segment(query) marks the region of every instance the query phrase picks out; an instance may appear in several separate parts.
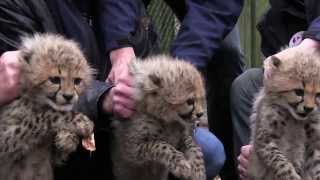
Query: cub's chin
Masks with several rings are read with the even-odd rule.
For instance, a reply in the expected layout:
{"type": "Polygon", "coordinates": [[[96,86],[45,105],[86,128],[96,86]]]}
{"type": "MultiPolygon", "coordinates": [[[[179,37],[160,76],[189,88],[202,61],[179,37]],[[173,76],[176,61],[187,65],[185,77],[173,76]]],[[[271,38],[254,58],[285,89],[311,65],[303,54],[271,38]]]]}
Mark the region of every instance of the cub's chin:
{"type": "Polygon", "coordinates": [[[60,111],[71,111],[73,108],[73,104],[66,104],[60,105],[62,104],[57,104],[50,99],[47,99],[46,102],[49,106],[55,110],[60,111]]]}

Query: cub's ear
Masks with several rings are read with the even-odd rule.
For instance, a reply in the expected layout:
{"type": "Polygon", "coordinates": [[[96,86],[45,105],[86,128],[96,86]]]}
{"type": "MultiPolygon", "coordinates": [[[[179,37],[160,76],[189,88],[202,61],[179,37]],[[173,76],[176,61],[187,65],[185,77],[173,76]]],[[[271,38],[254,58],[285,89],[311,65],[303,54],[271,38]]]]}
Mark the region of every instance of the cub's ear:
{"type": "Polygon", "coordinates": [[[20,58],[21,63],[22,62],[27,62],[25,63],[30,64],[30,61],[32,54],[29,50],[25,49],[21,49],[19,54],[20,58]]]}
{"type": "Polygon", "coordinates": [[[272,61],[273,66],[278,67],[281,65],[281,60],[277,57],[273,55],[273,56],[270,57],[271,63],[272,61]]]}
{"type": "Polygon", "coordinates": [[[274,55],[273,55],[269,57],[264,61],[264,68],[266,69],[270,69],[270,68],[272,69],[280,67],[281,63],[281,60],[277,57],[274,55]]]}
{"type": "Polygon", "coordinates": [[[154,74],[149,74],[149,76],[148,76],[151,81],[154,85],[158,87],[162,87],[162,82],[161,78],[154,74]]]}
{"type": "Polygon", "coordinates": [[[276,70],[280,67],[281,63],[282,63],[280,59],[274,55],[272,56],[271,56],[264,60],[264,79],[270,79],[273,75],[276,70]]]}
{"type": "Polygon", "coordinates": [[[162,87],[162,80],[158,75],[154,74],[149,74],[145,83],[144,84],[144,90],[151,91],[162,87]]]}

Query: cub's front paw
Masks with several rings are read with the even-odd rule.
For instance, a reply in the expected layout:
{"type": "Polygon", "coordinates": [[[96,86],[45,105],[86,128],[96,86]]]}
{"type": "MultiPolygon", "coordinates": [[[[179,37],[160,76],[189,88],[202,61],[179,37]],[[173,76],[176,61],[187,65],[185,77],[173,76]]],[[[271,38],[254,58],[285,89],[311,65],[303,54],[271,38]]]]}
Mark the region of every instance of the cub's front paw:
{"type": "Polygon", "coordinates": [[[79,138],[75,133],[65,130],[61,130],[56,134],[55,141],[55,146],[60,152],[64,152],[68,154],[76,150],[77,147],[79,143],[79,138]]]}
{"type": "Polygon", "coordinates": [[[59,165],[66,161],[70,153],[74,152],[76,150],[79,143],[79,137],[73,132],[72,132],[65,130],[61,130],[56,134],[54,143],[56,151],[56,152],[53,159],[55,164],[59,165]]]}
{"type": "Polygon", "coordinates": [[[191,177],[192,170],[191,172],[191,165],[188,161],[184,159],[179,159],[181,160],[177,160],[174,167],[173,168],[172,173],[175,177],[179,178],[188,179],[191,177]]]}
{"type": "Polygon", "coordinates": [[[294,171],[296,170],[289,170],[285,173],[283,172],[282,174],[278,174],[276,177],[278,178],[276,179],[283,180],[302,180],[302,178],[294,171]]]}
{"type": "Polygon", "coordinates": [[[206,180],[205,168],[203,164],[192,164],[192,178],[190,179],[195,180],[206,180]]]}
{"type": "Polygon", "coordinates": [[[76,115],[73,121],[74,125],[75,124],[77,131],[78,134],[83,137],[90,137],[90,136],[93,132],[94,126],[93,122],[86,116],[83,114],[79,114],[77,115],[76,115]]]}

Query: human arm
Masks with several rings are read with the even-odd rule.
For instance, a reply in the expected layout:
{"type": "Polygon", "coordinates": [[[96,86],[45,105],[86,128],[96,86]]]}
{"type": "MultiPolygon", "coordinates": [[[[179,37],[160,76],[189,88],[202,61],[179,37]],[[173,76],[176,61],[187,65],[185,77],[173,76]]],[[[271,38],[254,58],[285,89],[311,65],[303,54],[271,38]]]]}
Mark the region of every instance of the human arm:
{"type": "Polygon", "coordinates": [[[103,102],[102,106],[105,111],[112,111],[115,115],[119,115],[120,117],[127,118],[133,114],[135,110],[134,105],[135,107],[135,101],[133,95],[134,91],[133,82],[133,78],[129,71],[129,64],[135,57],[133,49],[134,48],[128,47],[118,49],[110,51],[110,58],[112,66],[111,70],[108,77],[106,81],[114,85],[114,87],[110,92],[110,96],[106,98],[103,102]]]}
{"type": "Polygon", "coordinates": [[[200,68],[203,68],[213,56],[216,51],[220,46],[221,41],[225,37],[227,33],[231,31],[235,24],[240,14],[243,4],[243,0],[234,0],[228,1],[214,0],[208,1],[186,0],[187,11],[182,21],[181,28],[178,35],[173,44],[171,48],[171,54],[178,57],[185,59],[200,68]]]}
{"type": "Polygon", "coordinates": [[[138,42],[135,41],[135,37],[137,33],[137,26],[139,17],[143,14],[144,9],[143,4],[138,1],[126,0],[119,1],[113,0],[102,0],[100,6],[102,7],[99,12],[100,20],[100,28],[102,32],[103,41],[106,43],[106,54],[110,59],[112,67],[110,72],[106,81],[111,83],[115,86],[110,93],[114,94],[111,101],[115,102],[112,112],[125,118],[130,117],[134,111],[134,107],[132,77],[129,72],[128,66],[133,59],[135,59],[136,55],[141,56],[142,49],[138,42]]]}
{"type": "Polygon", "coordinates": [[[84,94],[84,98],[79,99],[81,100],[79,108],[91,117],[95,119],[101,119],[97,116],[104,114],[114,114],[126,118],[130,116],[134,111],[134,102],[133,93],[134,89],[132,86],[132,78],[130,74],[129,75],[128,65],[134,55],[132,49],[124,48],[115,50],[110,54],[112,64],[112,68],[106,81],[107,82],[94,81],[84,94]],[[92,106],[92,104],[96,104],[96,106],[92,106]]]}

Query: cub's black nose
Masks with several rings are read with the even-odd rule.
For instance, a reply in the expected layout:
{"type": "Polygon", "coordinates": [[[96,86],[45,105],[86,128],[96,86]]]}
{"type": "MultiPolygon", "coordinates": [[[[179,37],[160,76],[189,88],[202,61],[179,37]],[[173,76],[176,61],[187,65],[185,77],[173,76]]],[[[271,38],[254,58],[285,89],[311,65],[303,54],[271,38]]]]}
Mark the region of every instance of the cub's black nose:
{"type": "Polygon", "coordinates": [[[196,115],[198,119],[199,118],[203,115],[202,111],[201,113],[197,113],[196,115]]]}
{"type": "Polygon", "coordinates": [[[66,101],[70,101],[73,97],[73,95],[71,94],[63,94],[63,96],[66,101]]]}
{"type": "Polygon", "coordinates": [[[304,106],[304,110],[305,114],[307,114],[311,112],[312,110],[313,112],[313,108],[311,107],[304,106]]]}

